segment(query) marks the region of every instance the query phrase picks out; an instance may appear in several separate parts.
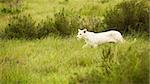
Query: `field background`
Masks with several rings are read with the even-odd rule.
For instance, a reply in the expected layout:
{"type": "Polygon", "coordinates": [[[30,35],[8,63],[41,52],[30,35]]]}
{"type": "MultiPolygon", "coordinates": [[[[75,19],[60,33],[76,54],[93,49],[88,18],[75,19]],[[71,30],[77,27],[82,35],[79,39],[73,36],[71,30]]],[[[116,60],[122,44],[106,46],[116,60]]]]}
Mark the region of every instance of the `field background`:
{"type": "MultiPolygon", "coordinates": [[[[76,38],[76,34],[64,38],[59,36],[51,35],[42,39],[34,39],[30,40],[22,39],[0,39],[0,84],[43,84],[149,84],[149,52],[150,48],[149,41],[149,37],[144,33],[139,33],[132,34],[124,33],[123,36],[127,42],[120,44],[107,43],[96,48],[87,48],[83,49],[82,46],[85,44],[83,40],[78,41],[76,38]]],[[[110,0],[106,3],[102,3],[106,0],[24,0],[21,2],[23,10],[21,13],[25,15],[30,14],[37,23],[44,19],[48,16],[53,18],[55,13],[59,12],[63,8],[68,11],[69,15],[75,15],[79,14],[83,17],[94,16],[103,17],[107,9],[113,7],[118,3],[124,0],[110,0]]],[[[15,14],[0,13],[0,31],[4,31],[9,22],[9,18],[15,14]]],[[[0,2],[0,9],[3,9],[4,7],[8,7],[8,4],[0,2]]]]}

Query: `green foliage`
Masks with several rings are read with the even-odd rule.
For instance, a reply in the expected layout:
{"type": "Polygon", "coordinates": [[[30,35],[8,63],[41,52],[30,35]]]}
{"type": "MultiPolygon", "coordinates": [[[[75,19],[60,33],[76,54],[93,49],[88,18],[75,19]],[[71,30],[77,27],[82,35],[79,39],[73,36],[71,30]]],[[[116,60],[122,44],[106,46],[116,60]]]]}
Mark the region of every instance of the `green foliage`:
{"type": "Polygon", "coordinates": [[[35,37],[36,37],[35,30],[35,21],[33,21],[32,17],[29,15],[17,15],[15,16],[14,16],[11,18],[9,23],[6,27],[4,31],[4,36],[3,34],[4,38],[12,39],[13,38],[20,38],[31,39],[35,37]]]}
{"type": "Polygon", "coordinates": [[[85,29],[83,28],[85,28],[89,30],[89,31],[98,32],[99,32],[104,30],[102,19],[103,18],[92,16],[88,17],[86,17],[82,19],[81,24],[81,28],[85,29]]]}
{"type": "Polygon", "coordinates": [[[2,8],[0,11],[2,12],[0,13],[13,14],[19,13],[23,11],[21,8],[2,8]]]}
{"type": "Polygon", "coordinates": [[[146,0],[126,0],[124,1],[123,1],[115,6],[114,8],[110,8],[106,13],[104,17],[105,17],[104,22],[105,23],[106,23],[108,28],[114,28],[122,32],[130,32],[128,33],[135,32],[147,32],[148,34],[149,30],[148,26],[149,22],[148,24],[149,19],[148,21],[149,15],[148,10],[149,6],[148,5],[148,1],[146,0]]]}
{"type": "Polygon", "coordinates": [[[70,25],[69,26],[71,29],[71,34],[77,34],[78,31],[77,31],[81,26],[81,17],[79,16],[71,16],[70,21],[70,25]]]}
{"type": "Polygon", "coordinates": [[[70,33],[71,29],[69,27],[69,21],[65,14],[64,13],[63,9],[61,12],[57,13],[54,15],[55,17],[54,16],[55,20],[55,28],[60,32],[61,32],[62,35],[69,35],[71,32],[70,33]]]}
{"type": "Polygon", "coordinates": [[[62,10],[54,15],[54,19],[55,21],[54,25],[56,29],[60,32],[60,35],[64,36],[73,34],[79,27],[79,22],[78,22],[80,18],[81,17],[77,17],[69,16],[71,17],[67,16],[67,13],[63,10],[65,9],[62,10]]]}
{"type": "Polygon", "coordinates": [[[43,20],[40,22],[39,23],[37,26],[37,31],[36,29],[37,33],[36,31],[37,35],[37,38],[43,38],[49,35],[50,34],[54,34],[58,35],[59,34],[59,30],[58,32],[57,30],[54,26],[54,20],[51,18],[47,17],[46,20],[43,20]]]}
{"type": "Polygon", "coordinates": [[[5,6],[2,8],[0,8],[0,13],[3,14],[15,14],[19,13],[23,11],[22,1],[20,0],[3,0],[1,1],[0,2],[2,2],[5,6]]]}
{"type": "Polygon", "coordinates": [[[71,15],[70,16],[71,12],[66,11],[64,8],[58,12],[54,14],[54,17],[48,17],[44,20],[43,20],[36,25],[35,26],[35,21],[32,20],[31,16],[25,16],[26,17],[22,19],[20,18],[24,17],[24,16],[16,16],[19,18],[15,18],[11,20],[9,24],[10,24],[5,30],[5,35],[2,35],[11,39],[12,38],[24,38],[29,39],[38,38],[42,38],[46,37],[50,34],[53,34],[61,36],[67,36],[78,33],[77,32],[77,29],[81,29],[85,28],[89,30],[89,31],[100,32],[109,29],[114,29],[119,30],[119,31],[124,33],[125,32],[131,33],[140,32],[147,32],[148,34],[148,5],[146,2],[139,0],[141,1],[133,0],[125,0],[127,1],[123,1],[115,6],[114,8],[110,9],[106,13],[103,20],[102,21],[102,17],[96,16],[88,16],[84,17],[77,14],[71,15]],[[21,20],[20,22],[19,19],[21,20]]]}
{"type": "Polygon", "coordinates": [[[104,30],[103,25],[104,27],[102,20],[102,18],[93,16],[87,17],[82,17],[77,15],[75,16],[69,16],[66,11],[63,10],[61,11],[57,13],[56,12],[54,19],[55,17],[55,23],[54,25],[56,29],[61,33],[59,34],[63,36],[66,35],[70,35],[75,34],[77,33],[77,29],[81,29],[85,28],[89,30],[90,31],[98,32],[104,30]]]}
{"type": "Polygon", "coordinates": [[[37,26],[35,25],[36,21],[34,21],[32,17],[30,16],[32,15],[19,15],[13,16],[10,20],[3,33],[2,35],[1,33],[1,37],[4,38],[12,39],[13,38],[31,39],[38,38],[42,38],[46,37],[50,34],[62,36],[66,36],[74,34],[78,33],[77,32],[77,30],[80,26],[79,22],[80,18],[81,17],[76,16],[72,16],[70,17],[66,15],[64,11],[62,11],[60,12],[55,14],[55,15],[54,19],[53,19],[49,17],[48,17],[44,20],[40,21],[37,26]]]}

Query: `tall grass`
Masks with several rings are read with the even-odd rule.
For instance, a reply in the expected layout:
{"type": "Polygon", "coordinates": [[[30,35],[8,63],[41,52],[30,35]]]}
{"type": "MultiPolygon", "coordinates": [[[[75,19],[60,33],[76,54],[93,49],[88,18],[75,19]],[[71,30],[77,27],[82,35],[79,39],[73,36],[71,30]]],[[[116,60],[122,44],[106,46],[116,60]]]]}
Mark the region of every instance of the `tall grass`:
{"type": "Polygon", "coordinates": [[[0,77],[1,83],[53,83],[60,84],[58,83],[64,84],[69,83],[74,84],[78,83],[89,84],[93,83],[96,84],[109,84],[107,83],[116,84],[148,84],[148,76],[149,70],[148,65],[149,65],[148,61],[149,55],[149,47],[147,46],[149,43],[148,41],[141,38],[137,38],[137,41],[133,42],[133,39],[131,38],[126,37],[127,42],[122,44],[107,44],[101,45],[97,48],[89,48],[83,49],[81,48],[84,43],[81,41],[77,41],[75,37],[72,37],[65,39],[53,37],[48,37],[48,38],[41,40],[34,40],[30,41],[22,40],[4,40],[0,42],[0,62],[1,70],[0,77]]]}
{"type": "MultiPolygon", "coordinates": [[[[98,32],[105,30],[106,24],[101,21],[101,17],[105,14],[108,7],[113,7],[117,4],[122,2],[122,0],[96,0],[92,1],[88,0],[23,0],[23,6],[26,8],[19,14],[24,15],[32,14],[30,16],[16,17],[17,19],[12,20],[8,19],[9,16],[14,16],[14,14],[4,14],[0,13],[0,30],[7,30],[8,34],[10,35],[11,39],[0,39],[0,84],[14,84],[18,83],[23,84],[70,84],[149,84],[149,42],[147,34],[143,33],[134,33],[130,34],[126,33],[124,37],[127,42],[119,44],[108,43],[101,45],[96,48],[81,48],[84,44],[83,40],[79,41],[75,37],[78,28],[86,28],[91,31],[98,32]],[[67,34],[71,35],[67,38],[61,37],[60,36],[48,35],[51,33],[60,34],[67,34]],[[22,39],[15,39],[18,38],[33,38],[44,38],[42,39],[34,39],[30,40],[22,39]],[[60,12],[61,8],[65,8],[65,12],[60,12]],[[10,20],[10,24],[7,22],[10,20]],[[134,40],[135,37],[138,40],[134,40]],[[49,16],[48,18],[45,16],[49,16]]],[[[0,9],[3,8],[2,3],[0,3],[0,9]]],[[[103,18],[106,20],[109,18],[103,18]]],[[[116,16],[114,17],[116,21],[116,16]]]]}

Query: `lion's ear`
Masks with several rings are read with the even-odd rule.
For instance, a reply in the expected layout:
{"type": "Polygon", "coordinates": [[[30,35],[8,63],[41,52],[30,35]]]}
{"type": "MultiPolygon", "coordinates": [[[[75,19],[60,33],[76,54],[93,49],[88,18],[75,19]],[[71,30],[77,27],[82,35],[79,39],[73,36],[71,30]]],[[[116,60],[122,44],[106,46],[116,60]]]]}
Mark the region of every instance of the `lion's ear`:
{"type": "Polygon", "coordinates": [[[80,31],[80,29],[77,30],[80,31]]]}

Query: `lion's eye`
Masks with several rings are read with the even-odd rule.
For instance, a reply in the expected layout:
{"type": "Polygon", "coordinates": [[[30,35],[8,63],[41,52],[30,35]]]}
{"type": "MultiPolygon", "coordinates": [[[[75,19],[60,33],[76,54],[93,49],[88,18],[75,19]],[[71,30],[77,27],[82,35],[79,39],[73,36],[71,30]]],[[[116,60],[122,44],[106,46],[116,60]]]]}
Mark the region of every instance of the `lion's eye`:
{"type": "Polygon", "coordinates": [[[80,35],[81,35],[81,34],[80,33],[80,35]]]}

